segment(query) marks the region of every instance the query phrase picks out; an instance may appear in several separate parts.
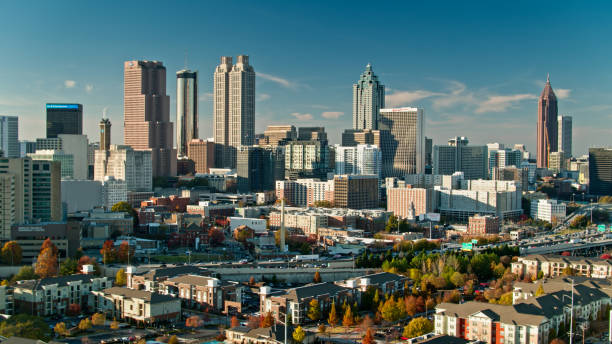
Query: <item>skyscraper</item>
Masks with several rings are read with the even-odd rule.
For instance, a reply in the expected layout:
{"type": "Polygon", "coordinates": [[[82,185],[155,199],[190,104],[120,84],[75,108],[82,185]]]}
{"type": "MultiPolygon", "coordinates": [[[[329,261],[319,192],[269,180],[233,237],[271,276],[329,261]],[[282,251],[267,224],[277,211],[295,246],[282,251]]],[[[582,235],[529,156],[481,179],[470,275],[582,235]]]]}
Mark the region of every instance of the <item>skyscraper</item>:
{"type": "Polygon", "coordinates": [[[80,104],[46,104],[47,125],[46,134],[47,138],[55,138],[59,134],[72,134],[81,135],[82,133],[83,119],[83,106],[80,104]]]}
{"type": "Polygon", "coordinates": [[[558,146],[557,142],[558,134],[558,126],[557,119],[558,115],[557,100],[550,83],[549,76],[547,80],[538,102],[537,144],[537,168],[548,168],[548,163],[549,153],[557,151],[558,146]]]}
{"type": "Polygon", "coordinates": [[[383,177],[403,177],[407,174],[423,173],[424,169],[425,143],[424,126],[425,124],[423,108],[418,108],[405,107],[403,108],[380,109],[379,127],[381,138],[381,146],[383,166],[383,177]]]}
{"type": "Polygon", "coordinates": [[[176,176],[176,151],[173,147],[173,125],[169,118],[169,98],[166,94],[166,69],[161,61],[125,61],[124,66],[124,142],[135,150],[151,150],[153,176],[176,176]]]}
{"type": "Polygon", "coordinates": [[[177,111],[176,124],[177,134],[176,138],[177,144],[177,152],[178,156],[186,156],[188,143],[193,139],[198,139],[198,104],[197,71],[183,70],[177,72],[177,111]]]}
{"type": "Polygon", "coordinates": [[[433,147],[433,175],[450,175],[456,172],[460,171],[464,173],[465,179],[488,179],[487,146],[472,146],[468,145],[469,141],[466,137],[456,137],[449,139],[447,146],[437,145],[433,147]]]}
{"type": "Polygon", "coordinates": [[[238,55],[236,64],[232,65],[232,58],[227,56],[221,57],[221,63],[217,67],[214,74],[214,100],[213,104],[214,120],[214,138],[216,146],[215,154],[217,167],[236,167],[236,149],[243,145],[253,145],[255,140],[255,73],[253,68],[249,63],[249,57],[245,55],[238,55]]]}
{"type": "Polygon", "coordinates": [[[384,86],[379,81],[377,76],[373,73],[371,64],[368,64],[365,71],[361,75],[359,81],[353,85],[353,129],[378,129],[379,113],[380,109],[384,108],[385,104],[385,91],[384,86]]]}
{"type": "Polygon", "coordinates": [[[20,157],[20,146],[18,138],[18,116],[0,116],[0,148],[2,151],[2,156],[12,158],[16,157],[20,157]]]}
{"type": "Polygon", "coordinates": [[[99,149],[103,150],[107,150],[106,151],[110,149],[111,137],[111,124],[110,120],[106,118],[102,118],[99,124],[100,132],[100,136],[99,149]]]}
{"type": "Polygon", "coordinates": [[[558,116],[558,151],[563,151],[566,157],[568,158],[572,156],[572,116],[558,116]]]}
{"type": "Polygon", "coordinates": [[[589,170],[589,193],[595,195],[612,195],[612,149],[606,148],[589,148],[589,158],[588,162],[589,170]]]}

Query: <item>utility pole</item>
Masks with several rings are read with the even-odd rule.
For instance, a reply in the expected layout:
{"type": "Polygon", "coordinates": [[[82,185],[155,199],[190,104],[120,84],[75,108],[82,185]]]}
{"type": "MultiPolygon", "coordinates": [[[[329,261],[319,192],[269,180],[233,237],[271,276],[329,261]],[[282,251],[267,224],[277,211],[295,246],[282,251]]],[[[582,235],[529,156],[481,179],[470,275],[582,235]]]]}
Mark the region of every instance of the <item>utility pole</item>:
{"type": "Polygon", "coordinates": [[[570,322],[569,342],[569,344],[573,344],[573,315],[574,295],[574,279],[571,279],[571,295],[570,322]]]}

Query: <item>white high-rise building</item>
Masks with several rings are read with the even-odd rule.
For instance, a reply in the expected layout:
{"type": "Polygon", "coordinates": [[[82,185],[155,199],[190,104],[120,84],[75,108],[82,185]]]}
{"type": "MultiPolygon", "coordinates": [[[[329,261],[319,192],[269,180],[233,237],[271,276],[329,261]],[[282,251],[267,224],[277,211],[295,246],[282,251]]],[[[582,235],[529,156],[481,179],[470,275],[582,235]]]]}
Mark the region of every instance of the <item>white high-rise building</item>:
{"type": "Polygon", "coordinates": [[[545,221],[552,223],[555,222],[559,222],[564,220],[566,216],[566,204],[562,202],[557,202],[557,200],[545,199],[541,199],[536,201],[534,199],[531,204],[530,214],[532,218],[545,221]]]}
{"type": "Polygon", "coordinates": [[[421,108],[404,107],[402,108],[380,109],[379,126],[381,133],[381,146],[383,166],[382,167],[382,173],[384,177],[402,177],[407,174],[424,173],[425,159],[425,127],[424,110],[421,108]]]}
{"type": "Polygon", "coordinates": [[[133,150],[130,146],[120,145],[111,145],[109,151],[101,150],[96,151],[95,156],[94,179],[104,183],[106,176],[112,176],[117,180],[126,182],[128,191],[151,191],[152,187],[152,163],[151,150],[133,150]]]}
{"type": "Polygon", "coordinates": [[[177,108],[176,127],[177,133],[176,137],[177,153],[178,156],[187,156],[187,146],[190,141],[198,138],[198,98],[197,75],[197,71],[183,70],[177,72],[177,108]]]}
{"type": "Polygon", "coordinates": [[[255,73],[253,68],[249,63],[249,57],[245,55],[238,55],[236,64],[232,64],[232,58],[227,56],[221,57],[221,63],[217,67],[214,74],[214,100],[213,104],[214,120],[214,140],[216,144],[215,163],[216,167],[227,167],[236,168],[236,149],[240,146],[247,145],[253,145],[255,141],[255,73]]]}
{"type": "Polygon", "coordinates": [[[127,201],[127,196],[128,192],[126,180],[118,180],[111,176],[105,176],[102,182],[102,202],[105,207],[110,208],[115,204],[121,202],[127,201]]]}
{"type": "Polygon", "coordinates": [[[565,153],[565,157],[568,158],[572,156],[572,116],[558,116],[558,151],[561,151],[565,153]]]}
{"type": "Polygon", "coordinates": [[[342,174],[351,174],[374,175],[381,177],[382,161],[382,153],[378,147],[374,145],[359,145],[352,147],[346,147],[338,145],[335,145],[335,173],[339,175],[342,174]]]}
{"type": "MultiPolygon", "coordinates": [[[[84,180],[88,179],[88,151],[89,147],[87,135],[62,134],[58,134],[56,138],[39,138],[36,142],[36,150],[54,150],[72,156],[72,172],[70,172],[70,178],[77,180],[84,180]]],[[[67,168],[62,165],[62,177],[66,177],[67,168]]]]}
{"type": "Polygon", "coordinates": [[[353,85],[353,129],[357,130],[368,129],[374,130],[378,129],[379,114],[380,110],[385,107],[385,87],[380,82],[372,70],[371,64],[368,64],[357,83],[353,85]]]}
{"type": "Polygon", "coordinates": [[[0,148],[2,151],[2,156],[11,158],[20,157],[20,146],[18,138],[18,116],[0,116],[0,148]]]}

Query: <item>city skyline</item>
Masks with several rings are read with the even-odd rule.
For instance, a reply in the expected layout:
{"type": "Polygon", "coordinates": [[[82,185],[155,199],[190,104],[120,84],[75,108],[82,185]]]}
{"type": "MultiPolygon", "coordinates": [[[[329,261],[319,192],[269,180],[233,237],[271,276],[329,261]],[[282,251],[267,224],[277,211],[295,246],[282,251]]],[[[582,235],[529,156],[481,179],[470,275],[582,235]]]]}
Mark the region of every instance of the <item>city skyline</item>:
{"type": "MultiPolygon", "coordinates": [[[[369,15],[375,23],[385,22],[411,10],[423,15],[421,30],[412,35],[408,29],[396,24],[369,31],[349,27],[339,8],[322,8],[323,4],[270,4],[253,12],[263,19],[238,25],[227,36],[249,24],[253,27],[248,35],[231,40],[205,35],[206,48],[185,50],[188,42],[171,26],[174,20],[150,9],[134,18],[108,8],[94,8],[100,15],[78,35],[71,35],[73,26],[60,23],[56,28],[33,25],[35,19],[43,23],[65,11],[79,11],[83,16],[76,19],[81,26],[93,20],[87,13],[96,5],[65,2],[47,8],[47,3],[34,6],[4,3],[1,17],[7,27],[1,41],[13,51],[0,58],[4,65],[12,66],[0,74],[5,82],[0,87],[0,114],[20,116],[20,140],[44,137],[44,103],[81,103],[84,108],[83,131],[93,142],[104,108],[114,125],[112,142],[122,143],[123,107],[121,62],[133,59],[161,60],[171,74],[186,67],[200,71],[200,138],[212,137],[212,75],[219,56],[247,54],[258,71],[256,101],[256,134],[271,124],[292,124],[296,126],[324,125],[332,143],[340,143],[340,132],[351,127],[352,85],[368,63],[373,63],[380,80],[387,88],[386,107],[408,106],[423,107],[427,113],[426,136],[434,138],[434,144],[444,144],[451,136],[467,136],[475,145],[493,142],[524,143],[534,157],[536,150],[537,97],[549,72],[559,100],[559,115],[571,115],[574,121],[573,153],[578,156],[586,153],[589,146],[605,145],[612,130],[608,124],[612,107],[604,96],[612,90],[606,49],[595,43],[612,30],[606,21],[591,20],[606,11],[598,8],[585,9],[576,4],[552,9],[543,5],[480,9],[472,14],[458,14],[451,4],[437,16],[428,5],[404,5],[403,10],[392,11],[384,5],[372,6],[369,15]],[[160,22],[166,32],[158,38],[165,44],[154,44],[152,39],[144,38],[137,43],[117,33],[135,23],[151,28],[160,22]],[[22,32],[16,30],[15,19],[6,13],[31,12],[32,25],[22,32]],[[82,50],[64,49],[101,33],[105,34],[97,47],[84,46],[82,50]],[[524,11],[548,14],[544,22],[517,16],[524,11]],[[284,13],[293,13],[297,7],[304,11],[294,27],[284,13]],[[354,49],[357,40],[371,40],[373,45],[362,51],[354,49]],[[42,68],[30,56],[41,55],[41,49],[46,52],[47,61],[42,68]],[[397,32],[404,37],[400,45],[385,33],[397,32]],[[117,16],[113,29],[108,21],[96,21],[112,14],[117,16]],[[487,14],[501,10],[505,16],[488,18],[487,14]],[[322,23],[311,34],[301,27],[315,27],[318,20],[322,23]],[[554,44],[540,47],[543,38],[547,37],[554,44]],[[277,27],[290,27],[283,33],[275,32],[277,27]],[[483,33],[478,27],[489,26],[490,32],[483,33]],[[499,22],[497,26],[489,25],[494,19],[499,22]]],[[[212,16],[217,5],[189,4],[194,16],[206,18],[192,28],[194,33],[204,32],[220,22],[212,16]]],[[[167,93],[170,97],[170,119],[176,119],[176,91],[172,82],[167,82],[167,93]]],[[[353,21],[364,17],[356,9],[348,8],[345,14],[353,21]]]]}

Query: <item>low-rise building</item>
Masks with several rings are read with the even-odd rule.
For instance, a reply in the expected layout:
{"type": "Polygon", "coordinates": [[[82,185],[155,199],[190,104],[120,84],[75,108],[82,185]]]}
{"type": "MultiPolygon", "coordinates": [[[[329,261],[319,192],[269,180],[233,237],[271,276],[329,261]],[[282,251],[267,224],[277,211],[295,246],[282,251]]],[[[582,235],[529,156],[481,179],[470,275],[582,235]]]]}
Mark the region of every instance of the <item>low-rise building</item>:
{"type": "MultiPolygon", "coordinates": [[[[238,327],[230,328],[225,330],[226,342],[234,344],[285,344],[285,329],[281,324],[280,326],[275,326],[264,328],[259,328],[253,329],[246,327],[238,327]]],[[[315,333],[309,331],[305,331],[305,337],[301,343],[304,344],[316,343],[316,337],[315,333]]],[[[288,336],[292,335],[294,329],[291,325],[286,331],[288,336]]]]}
{"type": "Polygon", "coordinates": [[[237,304],[241,304],[242,298],[242,288],[237,284],[219,280],[218,278],[190,274],[186,274],[170,278],[160,283],[160,293],[180,298],[186,307],[205,310],[221,311],[225,309],[226,300],[237,304]]]}
{"type": "Polygon", "coordinates": [[[74,257],[81,244],[81,236],[82,228],[80,223],[75,221],[69,221],[67,222],[46,222],[30,224],[19,224],[11,226],[11,240],[17,241],[22,250],[22,262],[27,263],[34,262],[39,255],[41,246],[46,239],[50,238],[58,249],[59,257],[74,257]]]}
{"type": "Polygon", "coordinates": [[[531,202],[531,217],[535,219],[546,221],[550,223],[564,220],[566,215],[566,204],[556,200],[546,199],[539,199],[541,200],[531,202]]]}
{"type": "Polygon", "coordinates": [[[470,235],[477,235],[498,234],[500,225],[499,218],[495,216],[487,215],[483,216],[479,215],[475,215],[469,218],[467,233],[470,235]]]}
{"type": "MultiPolygon", "coordinates": [[[[79,305],[81,310],[86,310],[93,311],[98,310],[94,301],[92,293],[102,290],[111,286],[111,281],[106,277],[100,277],[89,274],[75,274],[73,275],[45,278],[36,280],[19,281],[15,287],[13,295],[16,312],[21,313],[34,314],[39,316],[64,315],[68,309],[69,305],[74,304],[79,305]]],[[[89,265],[83,266],[84,272],[93,272],[93,266],[89,265]]]]}
{"type": "Polygon", "coordinates": [[[154,324],[160,322],[173,322],[179,320],[181,315],[181,301],[177,298],[148,291],[117,287],[113,287],[102,290],[90,292],[94,298],[94,304],[97,311],[105,313],[107,317],[144,324],[154,324]]]}
{"type": "Polygon", "coordinates": [[[571,272],[572,275],[596,278],[608,278],[612,277],[612,264],[609,260],[596,258],[577,257],[556,255],[531,255],[523,257],[519,257],[517,261],[511,263],[511,271],[519,276],[537,276],[541,270],[543,277],[554,277],[562,275],[566,272],[571,272]]]}
{"type": "Polygon", "coordinates": [[[176,266],[153,269],[145,270],[147,271],[137,272],[135,267],[129,265],[126,270],[127,284],[127,288],[157,292],[163,291],[161,283],[171,278],[182,275],[191,274],[206,276],[210,275],[210,272],[206,269],[201,267],[190,265],[186,265],[182,266],[176,266]]]}
{"type": "Polygon", "coordinates": [[[380,272],[350,279],[337,283],[339,285],[349,288],[357,289],[361,292],[366,292],[368,288],[374,287],[380,289],[383,294],[394,294],[392,293],[403,291],[406,286],[411,285],[411,281],[410,278],[400,275],[387,272],[380,272]]]}

